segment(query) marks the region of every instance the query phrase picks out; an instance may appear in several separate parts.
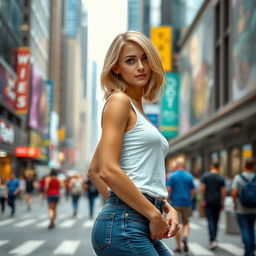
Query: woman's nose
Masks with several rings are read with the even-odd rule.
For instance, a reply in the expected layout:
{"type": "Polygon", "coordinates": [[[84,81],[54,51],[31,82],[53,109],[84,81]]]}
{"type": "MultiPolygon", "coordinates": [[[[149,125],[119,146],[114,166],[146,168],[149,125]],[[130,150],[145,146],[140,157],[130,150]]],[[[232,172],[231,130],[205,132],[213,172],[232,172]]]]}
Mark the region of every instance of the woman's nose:
{"type": "Polygon", "coordinates": [[[144,68],[143,62],[140,60],[138,62],[138,70],[143,70],[144,68]]]}

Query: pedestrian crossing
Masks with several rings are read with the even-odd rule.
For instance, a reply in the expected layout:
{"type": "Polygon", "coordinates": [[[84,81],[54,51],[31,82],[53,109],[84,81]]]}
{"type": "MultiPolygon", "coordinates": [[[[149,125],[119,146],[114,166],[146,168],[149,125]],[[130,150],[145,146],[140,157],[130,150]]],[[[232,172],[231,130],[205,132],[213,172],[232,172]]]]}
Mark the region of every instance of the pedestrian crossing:
{"type": "MultiPolygon", "coordinates": [[[[26,236],[24,239],[14,243],[11,239],[0,232],[0,255],[8,256],[9,255],[27,255],[31,256],[36,255],[45,255],[43,254],[37,253],[47,250],[47,255],[73,255],[80,256],[79,249],[81,253],[85,240],[84,242],[85,237],[71,237],[73,236],[64,237],[57,242],[52,242],[50,237],[44,236],[32,237],[26,236]],[[52,252],[48,253],[49,249],[52,252]]],[[[24,215],[13,218],[0,219],[0,227],[7,228],[23,232],[22,228],[31,230],[33,229],[36,234],[41,234],[46,231],[49,224],[49,220],[47,214],[39,214],[37,215],[29,214],[24,215]]],[[[75,230],[78,228],[83,230],[89,244],[90,242],[90,231],[95,221],[90,219],[84,214],[80,214],[75,218],[69,214],[63,213],[58,215],[56,223],[56,231],[59,231],[63,233],[62,230],[67,230],[67,235],[72,228],[75,230]]],[[[190,241],[189,245],[190,251],[190,256],[206,256],[223,255],[221,254],[216,254],[207,247],[201,244],[200,241],[190,241]]],[[[225,251],[226,255],[235,256],[239,256],[243,255],[243,248],[231,243],[223,242],[218,243],[219,250],[225,251]]],[[[191,231],[198,232],[205,230],[206,222],[199,219],[198,221],[194,221],[190,223],[190,227],[191,231]]],[[[171,250],[174,247],[167,241],[167,245],[171,250]]],[[[89,254],[82,254],[86,256],[93,256],[92,249],[89,254]]]]}
{"type": "MultiPolygon", "coordinates": [[[[8,255],[30,255],[36,252],[40,247],[47,246],[47,241],[43,240],[29,240],[14,248],[8,251],[8,255]]],[[[53,251],[53,255],[75,255],[78,249],[81,244],[81,240],[63,240],[60,244],[56,246],[53,251]]],[[[211,251],[198,243],[194,242],[190,242],[189,245],[190,251],[190,255],[199,256],[215,256],[214,252],[211,251]]],[[[234,256],[242,256],[243,252],[242,248],[230,243],[219,243],[218,246],[220,248],[234,256]]],[[[11,242],[8,240],[0,240],[0,253],[2,247],[6,245],[11,242]]]]}

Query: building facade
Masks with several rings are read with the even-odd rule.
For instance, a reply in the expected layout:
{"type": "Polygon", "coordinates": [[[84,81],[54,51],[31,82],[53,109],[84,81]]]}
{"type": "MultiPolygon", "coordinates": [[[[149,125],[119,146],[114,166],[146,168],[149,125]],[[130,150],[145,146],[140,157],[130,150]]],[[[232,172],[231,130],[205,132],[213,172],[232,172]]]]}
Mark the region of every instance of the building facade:
{"type": "Polygon", "coordinates": [[[209,165],[213,160],[218,159],[221,165],[221,174],[231,177],[241,171],[243,160],[247,157],[256,156],[256,64],[255,60],[256,50],[254,42],[256,38],[255,7],[255,1],[236,1],[232,4],[228,1],[219,0],[215,1],[208,0],[204,2],[184,35],[179,43],[180,55],[180,111],[180,127],[179,136],[169,141],[170,147],[168,158],[172,159],[180,154],[184,154],[188,161],[188,167],[190,171],[199,171],[204,172],[209,170],[209,165]]]}

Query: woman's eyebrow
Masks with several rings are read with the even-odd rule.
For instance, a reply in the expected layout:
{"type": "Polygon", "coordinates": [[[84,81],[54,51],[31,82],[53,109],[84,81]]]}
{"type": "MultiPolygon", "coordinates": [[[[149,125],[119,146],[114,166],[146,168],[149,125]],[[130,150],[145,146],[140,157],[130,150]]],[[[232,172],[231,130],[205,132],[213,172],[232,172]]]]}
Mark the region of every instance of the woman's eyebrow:
{"type": "MultiPolygon", "coordinates": [[[[137,56],[135,55],[128,55],[123,58],[135,58],[137,56]]],[[[146,53],[143,53],[141,56],[144,57],[142,56],[146,56],[146,53]]]]}
{"type": "Polygon", "coordinates": [[[123,58],[133,58],[137,56],[135,55],[128,55],[123,58]]]}

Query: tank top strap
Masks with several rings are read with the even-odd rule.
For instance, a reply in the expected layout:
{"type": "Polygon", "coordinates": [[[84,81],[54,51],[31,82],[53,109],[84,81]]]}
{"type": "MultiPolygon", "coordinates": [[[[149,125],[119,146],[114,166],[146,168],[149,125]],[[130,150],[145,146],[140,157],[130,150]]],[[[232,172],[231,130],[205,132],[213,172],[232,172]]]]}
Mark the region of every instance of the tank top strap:
{"type": "Polygon", "coordinates": [[[132,101],[131,98],[129,98],[131,103],[131,105],[136,114],[137,118],[137,119],[141,119],[141,115],[142,115],[135,105],[132,101]]]}

